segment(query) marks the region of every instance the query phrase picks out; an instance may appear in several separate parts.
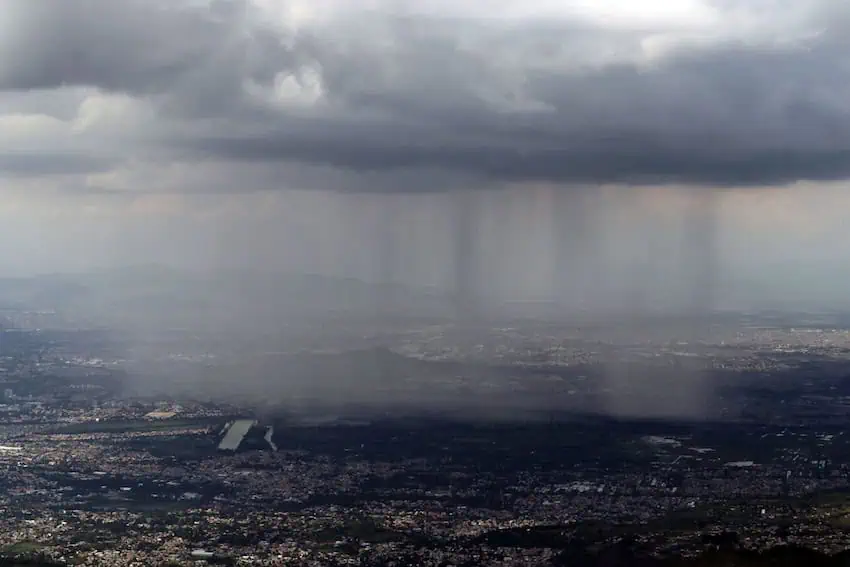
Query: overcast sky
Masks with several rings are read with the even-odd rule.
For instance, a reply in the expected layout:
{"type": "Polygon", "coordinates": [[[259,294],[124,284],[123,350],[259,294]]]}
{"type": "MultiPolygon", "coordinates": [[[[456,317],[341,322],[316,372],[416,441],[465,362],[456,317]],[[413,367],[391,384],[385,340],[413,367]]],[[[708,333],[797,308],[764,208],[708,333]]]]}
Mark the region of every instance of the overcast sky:
{"type": "Polygon", "coordinates": [[[195,266],[252,266],[475,287],[482,279],[508,295],[544,295],[570,279],[563,270],[594,275],[592,264],[604,264],[607,281],[622,280],[663,257],[668,270],[764,268],[793,261],[822,265],[848,256],[842,244],[850,234],[842,225],[850,152],[850,4],[833,0],[427,0],[4,0],[0,20],[0,244],[4,273],[39,272],[154,261],[195,266]],[[458,248],[471,273],[456,274],[458,248]],[[567,248],[572,268],[557,259],[567,248]]]}

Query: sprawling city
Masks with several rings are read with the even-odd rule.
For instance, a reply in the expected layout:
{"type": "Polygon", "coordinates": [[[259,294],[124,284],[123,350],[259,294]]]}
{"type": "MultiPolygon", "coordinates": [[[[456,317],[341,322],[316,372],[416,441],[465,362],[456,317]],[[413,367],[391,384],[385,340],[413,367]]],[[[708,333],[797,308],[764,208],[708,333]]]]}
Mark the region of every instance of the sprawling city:
{"type": "Polygon", "coordinates": [[[1,421],[3,556],[53,565],[186,565],[196,561],[251,565],[646,565],[748,558],[757,561],[797,553],[819,562],[845,552],[850,515],[850,435],[846,435],[850,400],[850,331],[844,315],[824,313],[720,313],[698,325],[669,317],[619,324],[599,323],[583,328],[531,319],[471,324],[409,320],[401,331],[348,332],[341,323],[324,335],[322,351],[299,345],[291,352],[209,353],[215,335],[187,336],[164,329],[170,340],[144,344],[125,333],[71,327],[58,313],[3,310],[1,421]],[[143,367],[173,379],[168,385],[145,379],[143,367]]]}

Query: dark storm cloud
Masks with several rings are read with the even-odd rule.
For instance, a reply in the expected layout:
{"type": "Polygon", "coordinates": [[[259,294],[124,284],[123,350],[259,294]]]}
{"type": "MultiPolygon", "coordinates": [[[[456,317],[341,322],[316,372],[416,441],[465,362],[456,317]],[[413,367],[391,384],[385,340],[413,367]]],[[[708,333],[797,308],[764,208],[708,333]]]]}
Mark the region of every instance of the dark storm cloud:
{"type": "MultiPolygon", "coordinates": [[[[106,90],[143,94],[157,93],[172,89],[185,77],[197,72],[216,58],[240,30],[248,4],[236,1],[215,1],[207,5],[183,1],[141,0],[5,0],[3,10],[9,24],[1,44],[5,48],[0,56],[0,90],[25,90],[48,89],[69,86],[95,86],[106,90]]],[[[243,49],[247,39],[261,39],[263,30],[251,30],[255,38],[243,37],[243,49]]],[[[243,61],[230,61],[242,65],[238,73],[250,72],[243,61]]],[[[276,54],[270,50],[263,57],[272,57],[276,54]]]]}
{"type": "Polygon", "coordinates": [[[287,141],[283,133],[279,139],[222,138],[201,140],[196,147],[200,154],[228,159],[266,161],[276,160],[327,164],[364,173],[427,167],[454,170],[488,179],[510,181],[541,180],[572,184],[603,183],[648,184],[678,183],[735,186],[780,184],[798,180],[834,180],[850,176],[850,150],[766,149],[753,152],[704,149],[656,148],[636,136],[632,139],[614,139],[580,149],[555,148],[527,149],[400,145],[349,146],[339,139],[320,141],[302,139],[287,141]]]}
{"type": "MultiPolygon", "coordinates": [[[[374,186],[408,189],[409,183],[392,181],[398,173],[440,172],[480,181],[546,180],[566,185],[674,183],[725,186],[780,184],[803,179],[830,180],[850,177],[850,68],[845,63],[848,11],[830,3],[812,1],[800,24],[768,41],[757,33],[733,35],[702,44],[686,41],[650,63],[637,57],[651,29],[603,29],[581,21],[517,22],[505,26],[480,19],[438,19],[376,11],[358,13],[293,30],[264,21],[257,7],[242,1],[187,2],[156,0],[11,0],[14,33],[0,41],[0,89],[10,91],[85,86],[147,98],[155,105],[160,121],[147,125],[135,150],[156,145],[154,154],[192,160],[225,160],[279,164],[281,184],[303,163],[311,172],[327,168],[379,177],[374,186]],[[314,76],[318,102],[271,100],[274,80],[292,74],[292,89],[314,76]]],[[[445,181],[419,181],[420,188],[445,181]]],[[[353,185],[372,187],[371,180],[353,185]]]]}
{"type": "Polygon", "coordinates": [[[459,96],[453,104],[438,110],[433,99],[440,94],[382,93],[351,96],[352,108],[372,107],[395,116],[367,122],[340,120],[290,118],[284,129],[264,132],[262,136],[214,136],[198,141],[197,149],[204,154],[242,160],[275,160],[323,163],[358,171],[402,169],[412,167],[440,168],[511,181],[534,179],[566,183],[689,183],[715,185],[764,185],[801,180],[832,180],[850,176],[850,107],[841,102],[824,100],[824,94],[847,92],[850,75],[838,62],[846,45],[826,39],[808,49],[755,51],[734,44],[705,53],[688,53],[646,71],[622,64],[579,74],[528,73],[526,80],[528,98],[547,106],[546,110],[509,113],[493,111],[468,97],[459,96]]]}
{"type": "Polygon", "coordinates": [[[114,160],[77,153],[65,152],[0,152],[0,175],[15,177],[22,177],[83,174],[106,171],[114,164],[114,160]]]}
{"type": "Polygon", "coordinates": [[[281,42],[285,37],[255,20],[252,5],[245,0],[217,0],[196,2],[185,0],[9,0],[3,7],[9,31],[0,35],[0,91],[9,94],[86,87],[143,98],[157,105],[163,120],[229,115],[236,111],[243,82],[249,80],[262,84],[268,83],[276,72],[286,68],[288,51],[281,42]]]}

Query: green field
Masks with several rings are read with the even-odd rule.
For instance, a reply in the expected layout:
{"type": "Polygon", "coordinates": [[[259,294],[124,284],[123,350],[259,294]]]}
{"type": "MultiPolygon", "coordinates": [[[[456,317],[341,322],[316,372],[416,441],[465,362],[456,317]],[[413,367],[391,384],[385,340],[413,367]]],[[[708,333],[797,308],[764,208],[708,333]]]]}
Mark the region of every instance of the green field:
{"type": "Polygon", "coordinates": [[[30,555],[35,554],[42,550],[44,546],[36,542],[28,541],[21,541],[8,546],[2,549],[2,553],[8,555],[30,555]]]}

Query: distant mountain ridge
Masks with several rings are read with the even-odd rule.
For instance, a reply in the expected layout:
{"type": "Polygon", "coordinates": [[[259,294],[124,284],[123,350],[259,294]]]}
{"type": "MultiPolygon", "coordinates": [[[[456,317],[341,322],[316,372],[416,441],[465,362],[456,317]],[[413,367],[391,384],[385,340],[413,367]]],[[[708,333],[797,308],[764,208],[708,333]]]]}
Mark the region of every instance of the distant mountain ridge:
{"type": "Polygon", "coordinates": [[[356,279],[310,274],[295,274],[229,270],[205,273],[184,271],[157,265],[143,265],[81,274],[48,274],[25,278],[0,278],[0,307],[36,310],[55,310],[71,317],[97,324],[122,326],[137,323],[146,326],[164,325],[181,327],[203,322],[214,324],[235,324],[241,319],[251,319],[258,323],[295,318],[336,315],[369,316],[392,311],[421,315],[446,314],[450,302],[433,289],[371,283],[356,279]]]}

